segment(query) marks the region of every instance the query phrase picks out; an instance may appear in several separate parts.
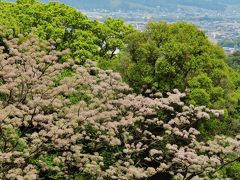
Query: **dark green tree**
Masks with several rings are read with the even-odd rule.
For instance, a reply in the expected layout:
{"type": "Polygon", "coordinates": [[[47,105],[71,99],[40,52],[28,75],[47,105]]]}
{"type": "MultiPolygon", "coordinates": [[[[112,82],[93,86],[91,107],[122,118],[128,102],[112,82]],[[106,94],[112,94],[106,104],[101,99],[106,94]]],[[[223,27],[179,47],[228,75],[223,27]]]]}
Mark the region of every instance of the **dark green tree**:
{"type": "Polygon", "coordinates": [[[238,51],[228,56],[226,61],[228,65],[234,69],[239,71],[240,69],[240,51],[238,51]]]}

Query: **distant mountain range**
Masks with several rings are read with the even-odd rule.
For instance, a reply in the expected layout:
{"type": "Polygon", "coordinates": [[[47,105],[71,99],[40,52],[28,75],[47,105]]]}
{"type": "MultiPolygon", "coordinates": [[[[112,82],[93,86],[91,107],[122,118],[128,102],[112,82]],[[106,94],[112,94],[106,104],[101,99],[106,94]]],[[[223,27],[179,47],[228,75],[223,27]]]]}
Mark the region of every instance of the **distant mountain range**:
{"type": "MultiPolygon", "coordinates": [[[[59,1],[70,5],[75,7],[79,9],[104,9],[115,10],[119,9],[123,10],[140,9],[150,9],[158,7],[161,8],[165,8],[172,9],[176,8],[180,6],[187,6],[200,8],[212,10],[219,10],[219,11],[223,10],[229,5],[240,5],[240,0],[59,0],[59,1]]],[[[48,2],[48,0],[43,0],[44,2],[48,2]]]]}

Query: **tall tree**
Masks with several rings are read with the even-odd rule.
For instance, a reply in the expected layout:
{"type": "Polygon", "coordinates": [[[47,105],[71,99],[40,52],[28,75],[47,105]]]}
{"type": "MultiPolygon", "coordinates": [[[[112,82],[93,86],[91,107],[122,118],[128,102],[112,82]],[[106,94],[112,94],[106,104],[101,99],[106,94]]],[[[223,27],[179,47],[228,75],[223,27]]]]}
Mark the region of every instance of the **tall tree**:
{"type": "Polygon", "coordinates": [[[239,82],[239,74],[230,69],[225,62],[225,55],[223,50],[219,47],[211,43],[203,32],[193,25],[186,23],[182,23],[169,24],[165,22],[158,22],[156,23],[150,22],[143,32],[135,32],[126,37],[126,42],[127,46],[124,51],[122,57],[120,58],[122,73],[124,77],[138,92],[145,89],[154,88],[164,92],[177,88],[183,91],[190,88],[189,102],[193,104],[206,105],[213,107],[224,108],[231,110],[233,110],[233,104],[237,104],[239,95],[236,92],[239,82]]]}
{"type": "Polygon", "coordinates": [[[32,0],[19,0],[15,3],[5,2],[0,2],[0,25],[5,26],[9,28],[8,34],[15,36],[20,33],[26,35],[33,31],[42,39],[52,39],[57,42],[57,49],[62,49],[69,48],[72,50],[74,57],[78,57],[82,62],[89,58],[96,59],[99,57],[110,59],[116,55],[116,51],[123,48],[123,37],[134,30],[130,25],[126,25],[122,20],[107,19],[103,24],[99,22],[90,20],[79,11],[74,8],[68,6],[57,2],[51,2],[47,4],[32,0]]]}

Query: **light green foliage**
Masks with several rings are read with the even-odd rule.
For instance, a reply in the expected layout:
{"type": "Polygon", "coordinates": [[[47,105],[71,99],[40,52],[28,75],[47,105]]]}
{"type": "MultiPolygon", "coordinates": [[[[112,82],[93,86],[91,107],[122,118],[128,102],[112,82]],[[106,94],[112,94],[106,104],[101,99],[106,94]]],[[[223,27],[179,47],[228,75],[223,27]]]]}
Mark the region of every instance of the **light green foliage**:
{"type": "Polygon", "coordinates": [[[143,32],[134,32],[124,38],[127,46],[118,58],[113,61],[105,63],[101,63],[99,67],[113,69],[121,73],[124,80],[130,84],[134,88],[136,92],[143,92],[147,89],[156,89],[164,93],[176,88],[182,91],[187,90],[189,95],[185,102],[188,104],[201,105],[219,109],[224,109],[225,113],[225,118],[220,122],[216,123],[212,122],[208,122],[203,125],[202,131],[204,137],[208,138],[217,133],[231,134],[233,131],[238,132],[239,122],[239,104],[240,92],[238,87],[240,86],[240,74],[225,63],[226,57],[222,48],[211,43],[203,32],[193,25],[181,22],[173,24],[169,24],[165,22],[158,22],[156,23],[150,22],[143,32]]]}
{"type": "Polygon", "coordinates": [[[226,174],[230,177],[234,178],[235,179],[240,179],[240,162],[236,162],[230,165],[226,168],[226,174]]]}
{"type": "Polygon", "coordinates": [[[127,46],[119,59],[120,63],[116,64],[115,69],[122,73],[125,80],[130,84],[138,93],[147,88],[155,88],[163,92],[176,88],[182,91],[190,88],[190,97],[187,101],[194,104],[205,105],[216,108],[225,108],[233,112],[239,97],[239,95],[235,92],[239,84],[239,74],[229,68],[225,62],[225,55],[223,50],[210,42],[204,33],[193,25],[181,22],[173,24],[169,24],[165,22],[158,22],[156,23],[150,22],[143,32],[133,32],[125,38],[127,46]]]}
{"type": "Polygon", "coordinates": [[[198,88],[200,89],[194,89],[191,91],[190,98],[190,104],[197,105],[197,104],[200,105],[207,105],[207,107],[210,103],[210,95],[207,93],[205,89],[198,88]]]}
{"type": "Polygon", "coordinates": [[[64,172],[60,172],[63,170],[63,164],[59,163],[56,159],[58,155],[56,154],[51,154],[49,153],[45,155],[41,155],[38,159],[33,159],[31,163],[40,168],[44,165],[46,170],[45,172],[42,172],[42,177],[39,179],[44,179],[49,178],[53,180],[57,180],[62,177],[63,173],[64,172]]]}
{"type": "Polygon", "coordinates": [[[26,142],[25,140],[21,138],[21,134],[19,130],[10,125],[8,126],[3,127],[5,128],[1,128],[0,133],[0,147],[3,147],[0,150],[1,151],[7,150],[11,150],[13,148],[20,152],[23,152],[26,146],[26,142]]]}
{"type": "Polygon", "coordinates": [[[122,20],[107,19],[104,23],[90,20],[80,12],[73,8],[56,2],[51,2],[46,4],[33,0],[18,0],[16,3],[0,2],[0,25],[11,29],[7,34],[11,34],[15,36],[20,33],[26,35],[33,31],[40,37],[43,39],[52,39],[57,42],[57,49],[65,49],[70,48],[74,56],[79,58],[83,63],[87,58],[96,59],[100,57],[110,59],[116,55],[116,51],[124,47],[123,39],[128,33],[133,31],[132,27],[124,24],[122,20]]]}
{"type": "Polygon", "coordinates": [[[97,33],[98,41],[98,45],[100,48],[100,56],[109,59],[111,59],[116,55],[117,51],[121,50],[124,46],[125,48],[124,42],[122,41],[125,37],[128,34],[133,31],[134,31],[131,26],[125,24],[123,20],[118,19],[114,20],[116,19],[107,18],[103,24],[99,23],[95,29],[94,28],[96,35],[97,33]]]}
{"type": "Polygon", "coordinates": [[[227,166],[221,170],[221,174],[223,174],[223,176],[227,177],[231,177],[231,179],[235,180],[240,179],[240,162],[235,162],[227,166]]]}
{"type": "Polygon", "coordinates": [[[89,94],[89,90],[86,88],[84,87],[80,87],[82,88],[78,88],[73,94],[69,95],[68,99],[70,100],[71,104],[76,104],[78,103],[82,100],[86,101],[84,102],[89,102],[93,97],[93,96],[89,94]]]}
{"type": "Polygon", "coordinates": [[[54,81],[54,85],[57,86],[59,85],[60,81],[64,79],[65,77],[69,77],[73,75],[75,73],[72,69],[68,68],[65,68],[56,78],[54,81]]]}

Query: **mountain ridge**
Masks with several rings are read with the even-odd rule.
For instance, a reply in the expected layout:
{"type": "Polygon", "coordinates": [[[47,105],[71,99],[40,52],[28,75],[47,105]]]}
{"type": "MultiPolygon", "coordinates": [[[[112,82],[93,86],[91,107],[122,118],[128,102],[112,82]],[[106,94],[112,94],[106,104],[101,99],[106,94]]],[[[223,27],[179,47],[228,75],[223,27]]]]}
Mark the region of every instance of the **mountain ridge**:
{"type": "MultiPolygon", "coordinates": [[[[129,10],[139,8],[139,9],[146,8],[157,8],[155,7],[173,9],[178,7],[179,6],[187,6],[206,9],[212,10],[216,10],[220,11],[224,10],[227,6],[232,5],[240,5],[240,1],[238,0],[218,0],[217,2],[214,0],[203,0],[199,1],[189,0],[100,0],[102,1],[96,0],[59,0],[59,3],[60,2],[76,7],[74,8],[83,9],[98,9],[119,10],[129,10]]],[[[44,0],[43,2],[49,2],[48,0],[44,0]]]]}

